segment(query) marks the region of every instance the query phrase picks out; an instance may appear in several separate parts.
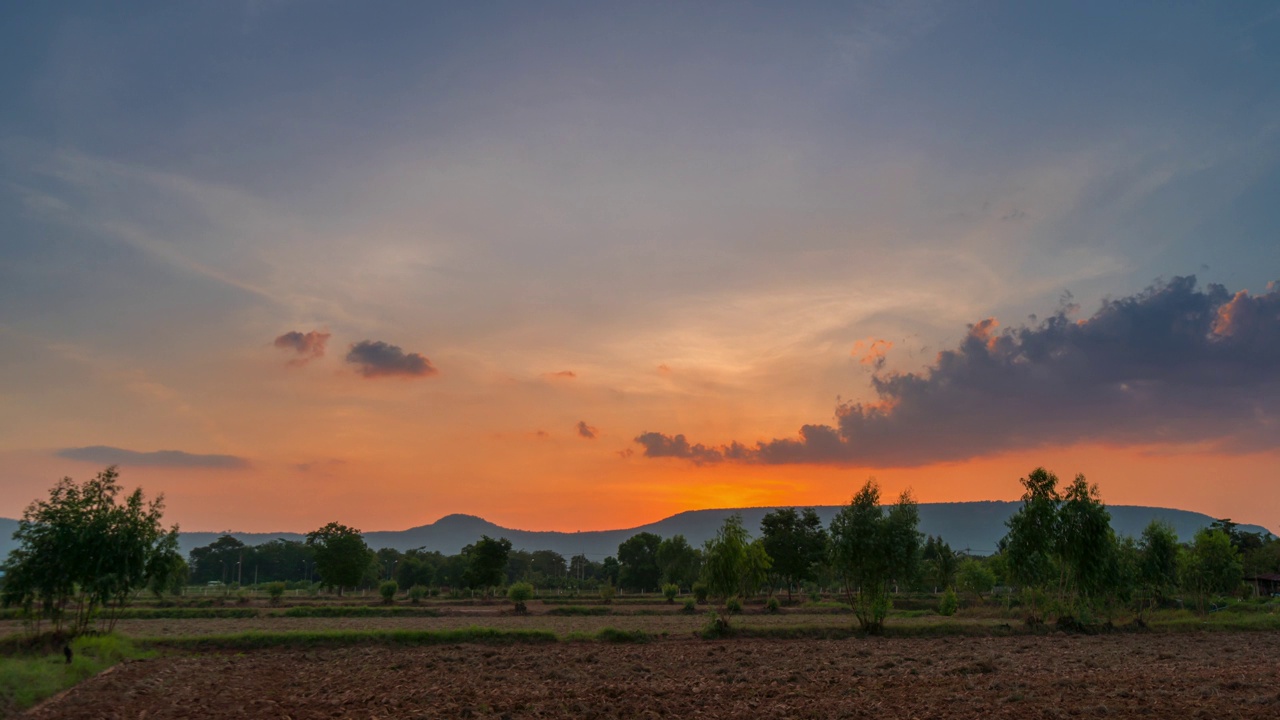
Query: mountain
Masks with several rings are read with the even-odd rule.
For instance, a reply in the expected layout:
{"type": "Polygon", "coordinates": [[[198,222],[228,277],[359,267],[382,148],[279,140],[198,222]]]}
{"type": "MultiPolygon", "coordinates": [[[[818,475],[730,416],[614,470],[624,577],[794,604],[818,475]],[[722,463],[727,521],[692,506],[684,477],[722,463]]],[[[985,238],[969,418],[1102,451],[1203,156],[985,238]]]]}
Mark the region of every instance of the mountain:
{"type": "MultiPolygon", "coordinates": [[[[370,547],[404,550],[421,547],[452,555],[484,535],[509,538],[515,549],[534,550],[549,549],[568,557],[582,553],[595,561],[616,553],[618,545],[636,533],[650,532],[666,538],[680,533],[696,547],[711,537],[730,514],[741,513],[746,527],[757,535],[763,515],[778,508],[742,508],[686,511],[649,524],[627,529],[575,532],[532,531],[504,528],[477,516],[453,514],[426,525],[399,531],[376,531],[364,533],[370,547]]],[[[920,503],[920,532],[941,537],[955,549],[984,555],[993,552],[999,539],[1006,533],[1005,520],[1021,506],[1019,502],[985,501],[957,503],[920,503]]],[[[1108,505],[1113,527],[1119,534],[1137,537],[1153,518],[1169,522],[1182,540],[1187,540],[1215,519],[1207,515],[1183,510],[1138,506],[1108,505]]],[[[232,532],[233,536],[251,546],[278,539],[302,541],[306,535],[294,532],[258,533],[232,532]]],[[[181,534],[180,545],[183,552],[209,544],[225,533],[190,532],[181,534]]],[[[10,538],[18,522],[0,518],[0,557],[6,556],[14,544],[10,538]]],[[[818,506],[814,508],[827,525],[841,506],[818,506]]],[[[1242,531],[1269,533],[1261,526],[1241,525],[1242,531]]]]}

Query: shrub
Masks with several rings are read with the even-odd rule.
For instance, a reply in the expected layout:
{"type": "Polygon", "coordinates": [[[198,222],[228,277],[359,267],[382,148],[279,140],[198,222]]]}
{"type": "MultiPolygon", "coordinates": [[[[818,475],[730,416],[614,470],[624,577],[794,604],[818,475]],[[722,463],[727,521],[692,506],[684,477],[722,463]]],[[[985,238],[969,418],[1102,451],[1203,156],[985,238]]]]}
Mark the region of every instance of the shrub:
{"type": "Polygon", "coordinates": [[[704,583],[700,582],[693,583],[692,590],[698,604],[706,604],[708,597],[708,588],[704,583]]]}
{"type": "Polygon", "coordinates": [[[615,595],[616,591],[611,583],[607,583],[599,587],[599,594],[603,602],[607,604],[611,603],[615,595]]]}
{"type": "Polygon", "coordinates": [[[938,611],[940,615],[947,616],[954,615],[958,608],[958,599],[956,594],[952,588],[948,587],[944,593],[939,604],[938,611]]]}
{"type": "Polygon", "coordinates": [[[742,605],[739,599],[735,597],[726,600],[726,611],[731,614],[740,614],[743,610],[742,605]]]}
{"type": "Polygon", "coordinates": [[[691,614],[696,612],[696,601],[692,598],[687,598],[683,605],[682,611],[691,614]]]}
{"type": "Polygon", "coordinates": [[[428,588],[420,584],[415,584],[407,590],[407,595],[412,603],[417,604],[428,594],[428,588]]]}
{"type": "Polygon", "coordinates": [[[780,608],[780,602],[776,597],[770,596],[765,604],[765,611],[771,613],[777,613],[780,608]]]}
{"type": "Polygon", "coordinates": [[[713,611],[708,613],[706,622],[699,633],[702,638],[707,639],[712,639],[726,636],[730,634],[731,630],[727,620],[724,616],[713,611]]]}
{"type": "Polygon", "coordinates": [[[270,599],[270,604],[275,605],[279,605],[286,588],[284,582],[275,582],[267,584],[266,589],[270,599]]]}
{"type": "Polygon", "coordinates": [[[382,582],[379,586],[379,592],[382,598],[384,604],[392,604],[395,596],[399,589],[397,581],[392,580],[382,582]]]}
{"type": "Polygon", "coordinates": [[[527,612],[526,602],[532,598],[534,594],[534,588],[530,583],[524,582],[512,583],[508,590],[508,598],[513,601],[515,611],[519,613],[523,613],[527,612]]]}
{"type": "Polygon", "coordinates": [[[242,605],[247,604],[251,601],[246,591],[242,590],[238,590],[236,597],[236,602],[242,605]]]}
{"type": "Polygon", "coordinates": [[[662,586],[662,592],[668,603],[674,603],[675,599],[679,594],[679,589],[678,585],[672,584],[666,584],[662,586]]]}

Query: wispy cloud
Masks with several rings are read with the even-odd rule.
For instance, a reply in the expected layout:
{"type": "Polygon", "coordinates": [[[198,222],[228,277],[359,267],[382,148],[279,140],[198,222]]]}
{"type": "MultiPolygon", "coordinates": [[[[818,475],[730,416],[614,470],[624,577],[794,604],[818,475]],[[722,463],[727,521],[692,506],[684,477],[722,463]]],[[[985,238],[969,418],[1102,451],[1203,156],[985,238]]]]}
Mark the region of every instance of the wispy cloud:
{"type": "Polygon", "coordinates": [[[300,366],[324,355],[327,342],[332,335],[326,332],[312,331],[305,333],[298,331],[291,331],[278,336],[273,343],[275,347],[292,351],[297,355],[287,363],[292,366],[300,366]]]}
{"type": "Polygon", "coordinates": [[[65,448],[55,452],[58,457],[73,460],[108,465],[224,469],[240,469],[249,467],[249,462],[245,458],[222,454],[196,454],[173,450],[163,450],[146,452],[108,446],[87,446],[76,448],[65,448]]]}
{"type": "Polygon", "coordinates": [[[576,427],[578,435],[582,438],[590,440],[597,439],[599,431],[598,428],[589,425],[584,421],[579,421],[576,427]]]}

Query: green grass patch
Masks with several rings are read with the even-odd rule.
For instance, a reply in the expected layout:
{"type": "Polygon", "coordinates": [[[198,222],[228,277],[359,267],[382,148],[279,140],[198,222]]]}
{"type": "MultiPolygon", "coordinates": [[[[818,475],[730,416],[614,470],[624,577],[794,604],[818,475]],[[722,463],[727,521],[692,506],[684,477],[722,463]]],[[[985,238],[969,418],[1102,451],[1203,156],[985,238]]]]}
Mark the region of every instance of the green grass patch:
{"type": "Polygon", "coordinates": [[[624,630],[610,627],[606,627],[598,631],[595,635],[595,639],[603,642],[618,643],[640,643],[650,641],[651,635],[643,630],[624,630]]]}
{"type": "Polygon", "coordinates": [[[526,644],[555,643],[559,637],[551,631],[470,627],[450,630],[350,630],[277,632],[257,631],[220,635],[146,638],[138,641],[148,646],[190,650],[247,650],[277,648],[301,648],[334,647],[375,644],[414,646],[459,643],[526,644]]]}
{"type": "Polygon", "coordinates": [[[0,715],[6,716],[29,707],[90,677],[123,660],[149,657],[152,653],[137,646],[127,639],[113,635],[81,637],[71,642],[73,661],[68,665],[62,652],[21,653],[0,658],[0,715]]]}
{"type": "Polygon", "coordinates": [[[275,613],[281,616],[297,618],[339,618],[362,617],[439,617],[440,611],[431,608],[419,607],[386,607],[364,606],[297,606],[275,613]]]}

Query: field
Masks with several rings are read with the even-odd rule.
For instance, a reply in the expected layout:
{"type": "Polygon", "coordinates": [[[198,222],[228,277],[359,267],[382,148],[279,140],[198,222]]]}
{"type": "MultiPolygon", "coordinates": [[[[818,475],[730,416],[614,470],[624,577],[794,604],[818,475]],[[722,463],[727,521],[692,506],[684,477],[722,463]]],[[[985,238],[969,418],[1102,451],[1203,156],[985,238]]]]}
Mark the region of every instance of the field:
{"type": "MultiPolygon", "coordinates": [[[[64,666],[61,654],[12,659],[0,676],[1,716],[77,681],[83,682],[29,711],[39,718],[314,717],[883,717],[1235,717],[1280,717],[1280,672],[1276,652],[1280,615],[1276,603],[1242,603],[1205,617],[1181,610],[1156,613],[1146,631],[1123,625],[1098,634],[1071,634],[1023,625],[1014,610],[992,605],[964,608],[955,617],[942,617],[925,608],[905,608],[892,614],[885,637],[866,637],[854,632],[855,617],[832,601],[769,613],[757,604],[733,619],[733,637],[704,640],[707,606],[692,614],[659,600],[629,600],[611,605],[532,601],[529,614],[512,613],[511,604],[445,601],[385,606],[329,598],[277,607],[259,601],[243,605],[165,607],[137,604],[117,623],[115,644],[86,642],[74,666],[64,666]],[[93,657],[95,647],[119,647],[115,658],[93,657]]],[[[19,620],[0,620],[0,637],[22,638],[19,620]]]]}
{"type": "Polygon", "coordinates": [[[230,718],[234,717],[319,718],[675,718],[1152,717],[1280,717],[1280,682],[1274,633],[1191,633],[817,640],[734,639],[709,641],[685,638],[626,645],[586,642],[536,644],[456,644],[420,647],[364,646],[303,651],[279,649],[174,654],[122,664],[33,709],[31,718],[230,718]]]}

